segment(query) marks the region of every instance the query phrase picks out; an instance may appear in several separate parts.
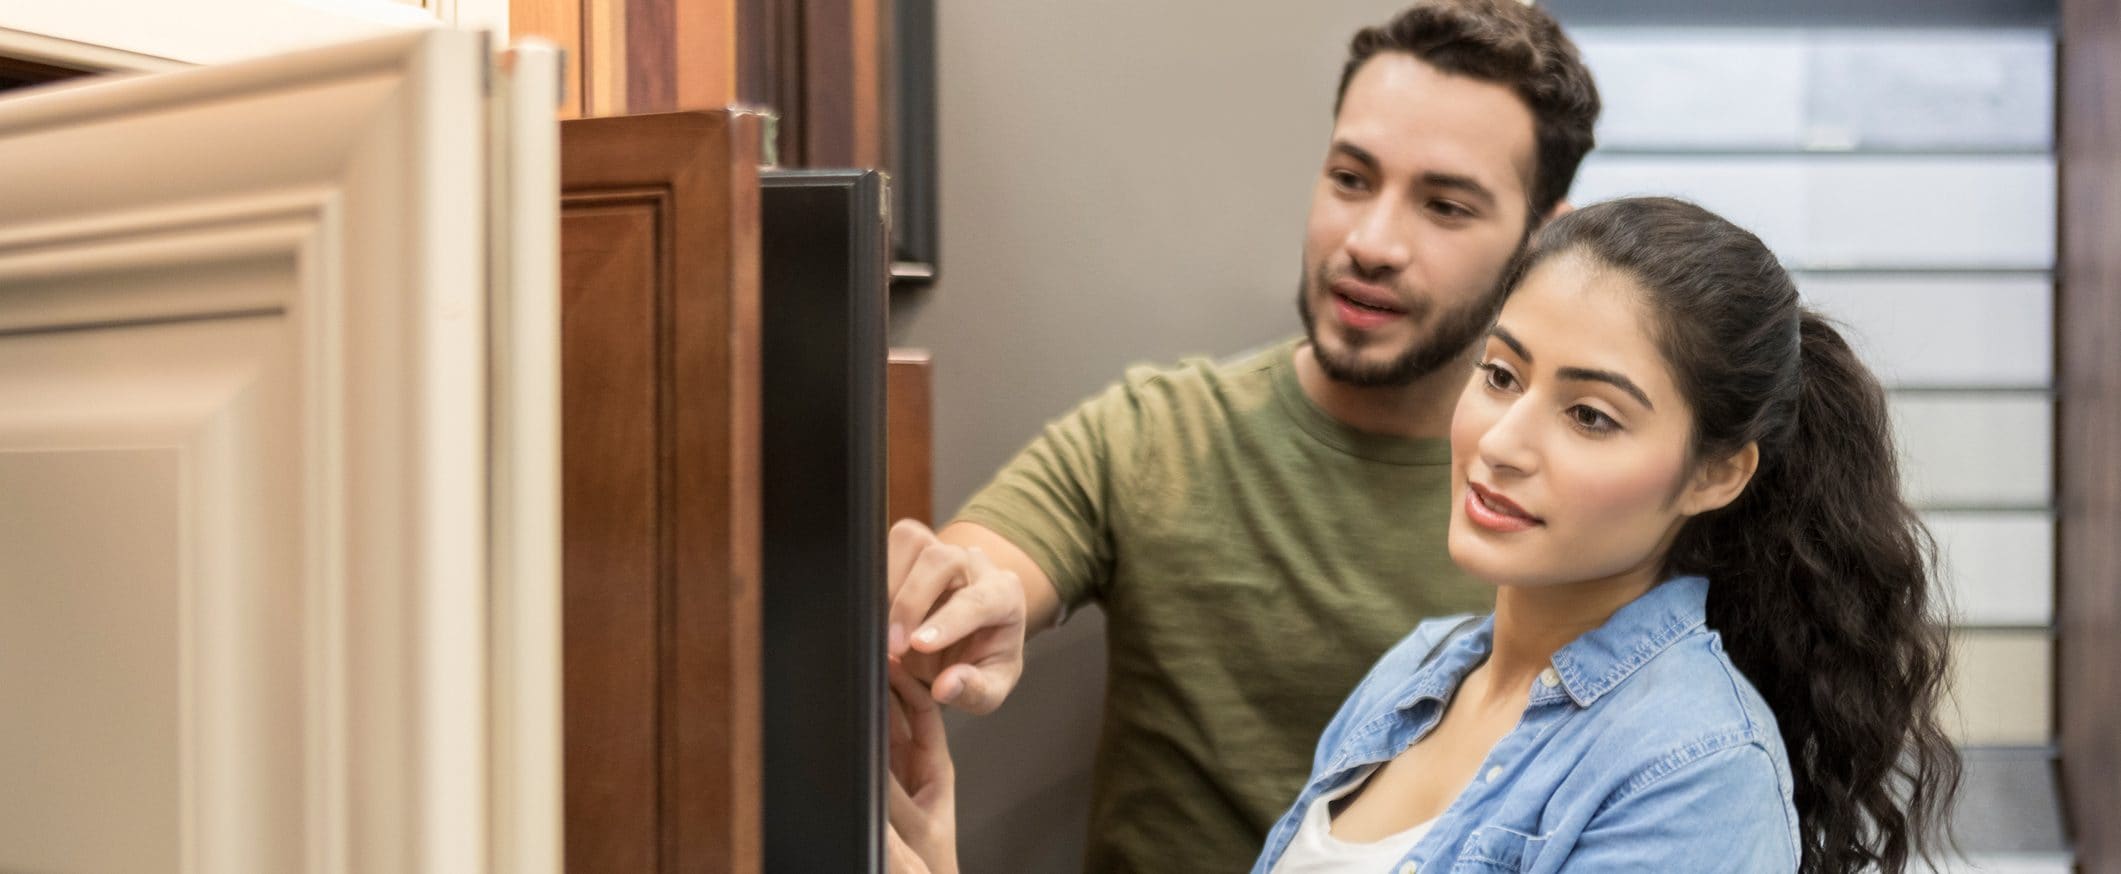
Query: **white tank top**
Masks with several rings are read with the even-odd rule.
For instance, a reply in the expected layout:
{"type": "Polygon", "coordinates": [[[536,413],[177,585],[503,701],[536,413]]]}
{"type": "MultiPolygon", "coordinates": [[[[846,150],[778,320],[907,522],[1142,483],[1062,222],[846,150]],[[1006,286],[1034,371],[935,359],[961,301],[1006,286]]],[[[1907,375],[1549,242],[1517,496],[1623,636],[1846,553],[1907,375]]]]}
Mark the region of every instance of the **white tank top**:
{"type": "Polygon", "coordinates": [[[1379,874],[1396,871],[1395,867],[1430,830],[1436,820],[1424,822],[1375,842],[1357,843],[1341,840],[1330,833],[1332,802],[1351,793],[1364,784],[1379,766],[1373,766],[1343,786],[1316,798],[1306,812],[1298,831],[1272,870],[1272,874],[1379,874]]]}

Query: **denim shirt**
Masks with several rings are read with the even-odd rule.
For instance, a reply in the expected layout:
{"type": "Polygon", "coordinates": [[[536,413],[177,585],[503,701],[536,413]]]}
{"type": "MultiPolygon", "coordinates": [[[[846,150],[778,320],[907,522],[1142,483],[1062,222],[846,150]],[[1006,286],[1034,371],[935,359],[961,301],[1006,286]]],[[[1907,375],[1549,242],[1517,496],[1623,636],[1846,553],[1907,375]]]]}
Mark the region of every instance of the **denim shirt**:
{"type": "MultiPolygon", "coordinates": [[[[1680,576],[1655,587],[1553,655],[1550,668],[1532,686],[1520,723],[1494,746],[1473,779],[1392,872],[1795,872],[1800,852],[1791,772],[1775,721],[1764,701],[1724,654],[1719,635],[1705,626],[1706,579],[1680,576]]],[[[1436,725],[1451,694],[1486,656],[1492,641],[1492,616],[1450,638],[1463,617],[1425,622],[1380,659],[1322,734],[1309,779],[1295,803],[1274,826],[1252,872],[1268,874],[1288,846],[1313,800],[1408,749],[1436,725]]]]}

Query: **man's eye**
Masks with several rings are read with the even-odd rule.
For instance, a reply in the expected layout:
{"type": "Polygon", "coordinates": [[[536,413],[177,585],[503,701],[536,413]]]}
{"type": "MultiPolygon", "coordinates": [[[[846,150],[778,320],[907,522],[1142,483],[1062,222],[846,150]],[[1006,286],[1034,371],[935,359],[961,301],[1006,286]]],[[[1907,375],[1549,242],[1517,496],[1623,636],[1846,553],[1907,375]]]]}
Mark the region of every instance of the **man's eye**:
{"type": "Polygon", "coordinates": [[[1470,218],[1475,215],[1472,211],[1459,204],[1448,201],[1433,201],[1430,208],[1439,214],[1449,218],[1457,219],[1470,218]]]}
{"type": "Polygon", "coordinates": [[[1362,177],[1349,171],[1341,170],[1336,170],[1329,173],[1336,186],[1345,190],[1362,190],[1367,187],[1366,182],[1362,177]]]}

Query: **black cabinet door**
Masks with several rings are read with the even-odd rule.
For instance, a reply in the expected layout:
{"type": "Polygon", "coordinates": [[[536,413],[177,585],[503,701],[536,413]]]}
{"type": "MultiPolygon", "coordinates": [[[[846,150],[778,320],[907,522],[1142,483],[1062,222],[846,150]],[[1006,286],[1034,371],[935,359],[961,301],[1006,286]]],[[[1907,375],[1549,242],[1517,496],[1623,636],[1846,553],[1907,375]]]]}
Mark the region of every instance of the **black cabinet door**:
{"type": "Polygon", "coordinates": [[[889,237],[882,210],[883,181],[876,171],[786,170],[761,173],[763,552],[764,869],[769,872],[881,872],[886,761],[884,648],[885,586],[885,369],[889,237]]]}

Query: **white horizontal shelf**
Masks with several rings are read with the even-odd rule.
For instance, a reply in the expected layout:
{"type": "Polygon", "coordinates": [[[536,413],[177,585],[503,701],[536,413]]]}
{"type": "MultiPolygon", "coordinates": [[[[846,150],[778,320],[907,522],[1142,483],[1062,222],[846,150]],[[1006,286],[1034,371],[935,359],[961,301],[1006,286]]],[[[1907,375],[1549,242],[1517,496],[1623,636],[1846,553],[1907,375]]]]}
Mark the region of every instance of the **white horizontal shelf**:
{"type": "Polygon", "coordinates": [[[2045,628],[2053,622],[2055,525],[2052,515],[2044,512],[1964,512],[1931,511],[1922,518],[1938,545],[1940,572],[1956,622],[1971,626],[2045,628]]]}
{"type": "Polygon", "coordinates": [[[2055,259],[2056,168],[2051,156],[1954,156],[1858,157],[1829,155],[1739,157],[1632,156],[1593,154],[1584,164],[1569,197],[1578,206],[1623,196],[1662,195],[1692,200],[1759,235],[1785,263],[1805,270],[1925,268],[1931,270],[2050,269],[2055,259]]]}
{"type": "Polygon", "coordinates": [[[2047,274],[1881,275],[1806,273],[1795,277],[1809,304],[1845,324],[1852,343],[1889,387],[2025,388],[2050,386],[2053,374],[2053,282],[2047,274]]]}
{"type": "Polygon", "coordinates": [[[1604,146],[1648,150],[1699,149],[2002,149],[2044,151],[2052,150],[2055,51],[2052,32],[2040,29],[1701,28],[1575,27],[1570,32],[1598,81],[1604,105],[1598,136],[1604,146]]]}
{"type": "Polygon", "coordinates": [[[1917,509],[2046,509],[2052,505],[2053,478],[2052,455],[2053,399],[2045,393],[1989,392],[1948,393],[1942,392],[1895,393],[1889,402],[1901,458],[1904,495],[1917,509]]]}

